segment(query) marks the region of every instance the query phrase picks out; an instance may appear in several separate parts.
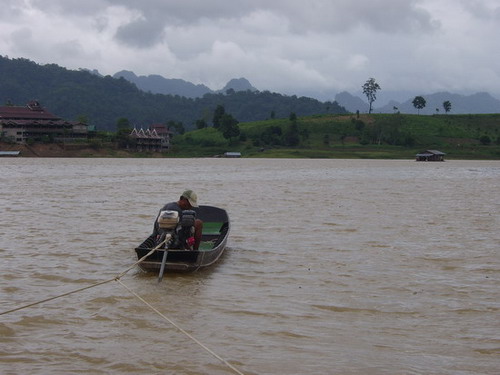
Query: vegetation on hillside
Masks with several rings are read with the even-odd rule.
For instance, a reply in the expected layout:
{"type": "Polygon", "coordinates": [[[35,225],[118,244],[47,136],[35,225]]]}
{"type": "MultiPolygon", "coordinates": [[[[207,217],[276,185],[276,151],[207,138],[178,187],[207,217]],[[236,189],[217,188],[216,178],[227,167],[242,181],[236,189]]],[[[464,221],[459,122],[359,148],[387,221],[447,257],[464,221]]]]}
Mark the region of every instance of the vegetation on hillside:
{"type": "MultiPolygon", "coordinates": [[[[228,90],[225,94],[208,94],[201,98],[192,99],[176,96],[145,93],[123,78],[101,77],[86,71],[71,71],[53,64],[41,66],[26,59],[9,59],[0,56],[0,98],[5,104],[22,105],[36,98],[51,112],[68,120],[85,119],[99,131],[86,145],[95,150],[109,149],[116,150],[126,144],[131,150],[134,145],[127,140],[132,127],[146,127],[158,123],[167,124],[175,133],[172,150],[162,156],[176,157],[220,155],[227,151],[240,151],[244,157],[297,157],[320,158],[348,157],[359,158],[413,158],[415,153],[428,149],[438,149],[446,153],[448,158],[465,158],[500,159],[500,114],[486,115],[450,115],[451,102],[442,103],[446,114],[427,116],[400,114],[398,110],[393,114],[349,114],[335,102],[323,103],[311,98],[281,95],[276,93],[228,90]]],[[[364,91],[372,104],[380,87],[372,77],[365,84],[364,91]]],[[[416,97],[413,103],[417,110],[425,107],[425,99],[416,97]]],[[[50,143],[50,138],[41,142],[50,143]]]]}
{"type": "MultiPolygon", "coordinates": [[[[287,118],[239,123],[231,114],[219,109],[220,122],[218,127],[204,125],[199,129],[175,135],[172,140],[173,146],[168,152],[162,153],[137,152],[128,139],[128,122],[124,117],[118,122],[119,132],[99,132],[87,142],[81,141],[75,144],[56,144],[48,142],[30,143],[23,154],[29,156],[28,151],[32,151],[34,156],[127,157],[207,157],[218,156],[230,151],[240,151],[243,157],[288,158],[355,158],[378,159],[413,159],[416,153],[429,149],[436,149],[446,153],[446,159],[500,159],[500,114],[478,115],[438,115],[428,116],[393,114],[351,115],[322,115],[299,117],[293,112],[287,118]]],[[[14,150],[20,147],[12,143],[0,143],[1,150],[14,150]]]]}
{"type": "Polygon", "coordinates": [[[238,151],[247,157],[292,157],[325,158],[345,157],[354,158],[413,158],[416,153],[428,149],[439,149],[447,154],[447,158],[482,159],[500,159],[500,115],[444,115],[424,116],[395,114],[353,115],[322,115],[303,117],[297,117],[292,113],[289,118],[239,123],[240,134],[238,138],[226,139],[220,131],[213,127],[200,129],[174,137],[173,155],[182,156],[211,156],[230,151],[238,151]]]}
{"type": "Polygon", "coordinates": [[[84,70],[76,71],[66,69],[54,64],[40,65],[26,59],[11,59],[0,56],[0,104],[24,105],[34,99],[38,100],[48,111],[67,120],[86,118],[89,124],[102,131],[115,131],[117,120],[121,118],[127,118],[131,125],[138,127],[148,127],[153,124],[161,123],[165,124],[170,123],[181,124],[185,130],[195,129],[198,121],[210,121],[213,111],[218,105],[222,105],[239,121],[256,121],[274,117],[278,118],[288,116],[291,111],[301,116],[306,116],[321,113],[346,113],[346,110],[335,102],[321,102],[311,98],[283,95],[266,91],[262,92],[228,90],[225,94],[208,94],[200,98],[193,99],[177,96],[147,93],[140,90],[133,84],[123,78],[117,79],[110,76],[101,77],[84,70]]]}

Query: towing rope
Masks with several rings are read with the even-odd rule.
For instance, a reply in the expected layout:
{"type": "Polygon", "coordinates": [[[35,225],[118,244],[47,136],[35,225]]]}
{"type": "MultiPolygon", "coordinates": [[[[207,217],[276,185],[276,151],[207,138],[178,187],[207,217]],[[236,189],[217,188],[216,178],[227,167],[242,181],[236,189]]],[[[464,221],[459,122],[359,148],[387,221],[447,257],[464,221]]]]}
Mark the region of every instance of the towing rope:
{"type": "Polygon", "coordinates": [[[197,339],[186,331],[165,315],[133,291],[120,280],[118,278],[117,282],[119,283],[133,295],[136,297],[147,306],[161,317],[172,325],[189,338],[204,349],[213,356],[219,360],[230,368],[238,374],[245,375],[229,363],[197,339]]]}
{"type": "Polygon", "coordinates": [[[6,311],[0,312],[0,316],[8,314],[17,311],[21,310],[53,300],[76,293],[101,285],[114,281],[118,280],[137,265],[147,258],[150,255],[164,244],[164,242],[162,242],[141,258],[131,266],[113,278],[103,281],[84,287],[65,293],[55,296],[51,297],[35,302],[15,308],[6,311]]]}
{"type": "Polygon", "coordinates": [[[224,359],[209,348],[170,319],[132,290],[120,280],[123,276],[144,260],[163,245],[166,240],[165,240],[128,268],[113,278],[99,282],[58,295],[41,300],[15,308],[1,312],[0,311],[0,316],[8,314],[50,301],[96,287],[114,281],[118,282],[121,285],[130,293],[137,298],[153,311],[193,341],[236,373],[240,375],[245,375],[224,359]]]}

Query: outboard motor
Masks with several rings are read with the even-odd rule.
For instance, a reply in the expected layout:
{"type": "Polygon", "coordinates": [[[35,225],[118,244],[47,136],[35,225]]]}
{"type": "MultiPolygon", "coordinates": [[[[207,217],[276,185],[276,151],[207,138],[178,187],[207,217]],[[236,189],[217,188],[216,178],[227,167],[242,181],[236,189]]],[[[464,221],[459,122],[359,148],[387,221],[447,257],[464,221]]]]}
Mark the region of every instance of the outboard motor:
{"type": "Polygon", "coordinates": [[[179,213],[174,210],[165,210],[160,212],[157,220],[158,226],[158,235],[156,239],[157,244],[162,243],[168,237],[167,242],[160,248],[170,248],[173,241],[174,234],[179,222],[179,213]]]}
{"type": "Polygon", "coordinates": [[[158,222],[159,234],[158,243],[161,243],[167,236],[171,237],[167,240],[165,248],[172,249],[192,249],[194,242],[194,227],[196,216],[196,212],[192,210],[187,210],[183,211],[179,218],[179,212],[174,210],[164,210],[166,211],[161,211],[158,217],[158,222]]]}
{"type": "Polygon", "coordinates": [[[194,210],[183,210],[181,218],[179,225],[177,227],[177,232],[178,248],[183,249],[192,249],[194,244],[194,240],[196,213],[194,210]]]}

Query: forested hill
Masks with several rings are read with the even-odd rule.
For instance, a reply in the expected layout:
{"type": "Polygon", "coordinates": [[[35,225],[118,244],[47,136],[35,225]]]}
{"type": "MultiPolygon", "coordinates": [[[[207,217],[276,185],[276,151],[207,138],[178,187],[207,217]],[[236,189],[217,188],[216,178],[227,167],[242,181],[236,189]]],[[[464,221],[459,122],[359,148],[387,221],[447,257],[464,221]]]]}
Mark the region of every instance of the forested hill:
{"type": "Polygon", "coordinates": [[[200,98],[193,99],[177,96],[147,93],[140,90],[133,84],[122,78],[118,79],[109,76],[101,77],[84,70],[69,70],[54,64],[41,65],[27,59],[11,59],[0,56],[0,104],[24,105],[31,100],[37,100],[50,112],[67,120],[76,120],[85,115],[89,125],[95,125],[98,130],[115,130],[118,118],[127,118],[133,126],[146,127],[154,123],[181,122],[187,130],[194,129],[196,120],[203,119],[210,124],[216,105],[224,105],[225,111],[241,122],[264,120],[271,117],[282,118],[288,117],[292,112],[299,116],[329,113],[346,113],[346,110],[335,102],[322,102],[311,98],[281,95],[276,93],[252,91],[236,92],[232,89],[225,94],[208,94],[200,98]]]}

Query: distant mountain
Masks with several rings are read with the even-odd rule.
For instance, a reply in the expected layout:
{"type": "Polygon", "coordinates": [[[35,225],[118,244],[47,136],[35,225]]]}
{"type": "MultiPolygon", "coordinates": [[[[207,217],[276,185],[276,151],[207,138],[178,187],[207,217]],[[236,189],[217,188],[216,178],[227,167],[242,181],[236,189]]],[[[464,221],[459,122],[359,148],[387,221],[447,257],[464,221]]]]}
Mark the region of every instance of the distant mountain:
{"type": "MultiPolygon", "coordinates": [[[[255,92],[259,91],[245,78],[232,79],[220,90],[212,90],[204,85],[197,85],[181,79],[168,79],[159,75],[137,76],[133,72],[124,70],[113,75],[116,79],[121,77],[134,84],[141,90],[155,94],[177,95],[188,98],[200,98],[207,94],[225,94],[231,89],[236,92],[247,91],[255,92]]],[[[439,113],[444,113],[443,102],[450,101],[452,106],[450,114],[463,114],[500,113],[500,101],[486,93],[478,93],[471,95],[463,95],[444,92],[422,95],[426,101],[426,107],[418,112],[423,115],[429,115],[439,113]]],[[[335,95],[335,101],[349,112],[355,113],[359,110],[360,114],[368,111],[369,105],[364,99],[344,91],[335,95]]],[[[412,103],[415,96],[401,102],[393,100],[382,106],[377,107],[377,100],[373,104],[373,113],[393,113],[397,111],[408,114],[417,114],[416,110],[412,103]]]]}
{"type": "Polygon", "coordinates": [[[364,101],[360,98],[349,93],[344,91],[340,93],[335,96],[335,101],[340,105],[347,109],[349,112],[356,113],[359,109],[360,113],[368,111],[369,105],[364,101]]]}
{"type": "Polygon", "coordinates": [[[237,92],[249,90],[253,92],[258,91],[255,87],[252,86],[248,80],[244,78],[232,79],[220,90],[213,90],[202,84],[196,85],[190,82],[180,79],[169,79],[159,75],[138,76],[132,71],[123,70],[114,74],[113,78],[123,78],[130,82],[135,84],[139,89],[146,92],[150,92],[154,94],[177,95],[188,98],[200,98],[207,94],[226,93],[226,91],[231,89],[237,92]]]}
{"type": "Polygon", "coordinates": [[[243,78],[238,78],[240,79],[231,79],[225,86],[222,90],[219,90],[219,92],[224,93],[231,89],[235,91],[236,92],[242,91],[246,91],[248,90],[253,92],[258,91],[255,87],[253,87],[247,79],[243,78]]]}
{"type": "MultiPolygon", "coordinates": [[[[475,114],[500,113],[500,101],[489,94],[484,92],[470,95],[466,95],[454,94],[446,92],[433,93],[435,94],[421,95],[426,101],[426,107],[420,110],[420,114],[425,114],[427,115],[439,113],[445,113],[443,103],[448,100],[451,104],[451,109],[450,114],[475,114]]],[[[402,103],[394,102],[379,108],[375,108],[374,113],[391,113],[395,111],[394,106],[402,113],[416,114],[417,110],[412,104],[414,97],[402,103]]]]}
{"type": "MultiPolygon", "coordinates": [[[[250,83],[242,78],[229,82],[226,88],[236,88],[232,91],[228,90],[224,93],[208,93],[199,98],[184,97],[179,90],[173,96],[143,91],[123,76],[134,78],[135,74],[126,71],[118,78],[100,75],[97,71],[88,69],[70,70],[54,64],[41,65],[24,58],[12,59],[0,56],[0,103],[9,103],[15,105],[23,105],[35,99],[50,112],[69,121],[83,119],[100,130],[114,131],[119,119],[126,118],[132,126],[145,127],[155,123],[182,124],[186,130],[194,129],[198,120],[202,119],[210,123],[217,105],[223,105],[226,111],[240,122],[264,120],[272,117],[279,118],[288,118],[292,112],[299,116],[306,116],[329,113],[346,113],[345,109],[332,102],[323,102],[310,98],[284,95],[267,91],[252,91],[250,83]]],[[[174,83],[181,83],[182,87],[200,87],[181,80],[173,80],[174,83]]]]}
{"type": "MultiPolygon", "coordinates": [[[[466,95],[454,94],[446,92],[433,93],[435,94],[421,95],[426,101],[426,106],[419,113],[423,115],[429,115],[439,113],[445,113],[443,106],[444,101],[450,101],[451,105],[451,109],[450,114],[475,114],[500,113],[500,101],[487,93],[478,93],[471,95],[466,95]]],[[[354,113],[358,110],[362,113],[366,113],[369,107],[368,103],[360,98],[347,92],[343,92],[335,95],[335,101],[350,112],[354,113]]],[[[372,113],[391,113],[398,112],[408,114],[418,114],[417,110],[412,104],[414,97],[402,102],[392,101],[381,107],[376,107],[377,102],[375,101],[372,113]]]]}
{"type": "Polygon", "coordinates": [[[204,85],[196,85],[190,82],[180,79],[167,79],[160,75],[137,76],[136,74],[130,71],[123,70],[114,74],[113,77],[118,78],[122,77],[128,81],[135,84],[139,89],[146,92],[150,92],[154,94],[177,95],[189,98],[194,98],[201,97],[208,93],[214,93],[211,89],[204,85]]]}

